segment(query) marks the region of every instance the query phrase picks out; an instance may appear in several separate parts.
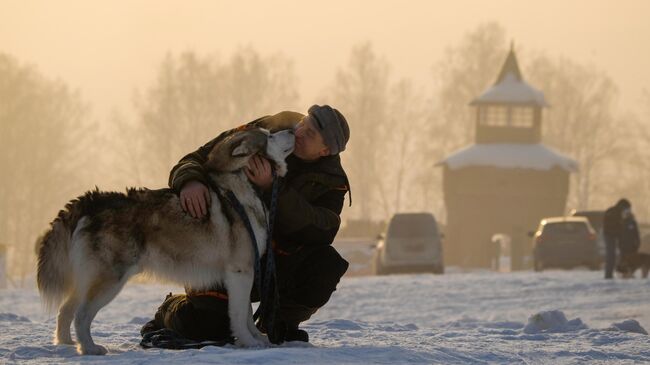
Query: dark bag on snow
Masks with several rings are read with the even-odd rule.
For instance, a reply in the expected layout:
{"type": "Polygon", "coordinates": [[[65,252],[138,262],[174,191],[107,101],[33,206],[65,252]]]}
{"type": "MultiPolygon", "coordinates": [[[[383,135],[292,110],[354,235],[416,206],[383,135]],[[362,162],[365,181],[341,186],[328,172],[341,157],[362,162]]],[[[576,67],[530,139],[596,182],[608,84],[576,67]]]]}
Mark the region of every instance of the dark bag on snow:
{"type": "Polygon", "coordinates": [[[150,332],[144,334],[140,344],[144,348],[151,348],[174,349],[180,350],[183,349],[199,349],[206,346],[222,346],[234,343],[234,340],[212,341],[209,340],[205,341],[200,341],[184,338],[171,329],[165,328],[150,332]]]}

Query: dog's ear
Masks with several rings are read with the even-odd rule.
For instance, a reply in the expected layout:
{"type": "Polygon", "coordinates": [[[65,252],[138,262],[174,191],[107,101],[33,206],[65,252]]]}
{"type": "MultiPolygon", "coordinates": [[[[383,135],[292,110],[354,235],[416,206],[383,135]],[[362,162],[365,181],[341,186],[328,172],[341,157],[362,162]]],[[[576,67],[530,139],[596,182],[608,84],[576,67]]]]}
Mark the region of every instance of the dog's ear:
{"type": "Polygon", "coordinates": [[[250,155],[251,155],[256,152],[252,147],[248,139],[241,139],[238,144],[232,149],[231,154],[232,157],[244,157],[250,155]]]}
{"type": "Polygon", "coordinates": [[[231,153],[231,157],[242,157],[249,156],[264,150],[266,148],[267,138],[266,134],[262,133],[248,133],[242,138],[234,143],[234,148],[232,148],[231,153]]]}

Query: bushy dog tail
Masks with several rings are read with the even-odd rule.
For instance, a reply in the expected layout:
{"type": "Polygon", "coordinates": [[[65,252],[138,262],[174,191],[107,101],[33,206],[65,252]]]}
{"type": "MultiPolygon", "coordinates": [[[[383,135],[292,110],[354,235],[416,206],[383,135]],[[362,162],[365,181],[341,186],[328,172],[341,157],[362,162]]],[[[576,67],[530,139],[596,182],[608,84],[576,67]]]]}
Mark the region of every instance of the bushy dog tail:
{"type": "Polygon", "coordinates": [[[38,288],[42,298],[48,310],[51,310],[58,306],[72,286],[72,276],[69,255],[69,248],[71,235],[70,231],[61,220],[56,220],[52,225],[51,229],[41,236],[36,242],[38,258],[37,277],[38,288]]]}
{"type": "Polygon", "coordinates": [[[70,256],[70,244],[74,230],[84,214],[84,207],[87,194],[69,202],[53,221],[49,230],[36,240],[35,248],[37,256],[37,285],[43,301],[47,309],[51,311],[57,308],[62,301],[74,286],[74,279],[70,256]]]}

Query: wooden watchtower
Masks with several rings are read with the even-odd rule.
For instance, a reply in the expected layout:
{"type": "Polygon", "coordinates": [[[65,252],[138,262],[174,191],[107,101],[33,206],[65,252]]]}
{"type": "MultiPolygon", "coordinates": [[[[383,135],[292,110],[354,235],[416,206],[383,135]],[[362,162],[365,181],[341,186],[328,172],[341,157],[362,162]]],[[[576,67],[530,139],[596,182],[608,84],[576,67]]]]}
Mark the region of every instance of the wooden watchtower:
{"type": "Polygon", "coordinates": [[[563,215],[569,188],[569,173],[577,171],[577,162],[547,147],[542,144],[542,109],[547,106],[543,93],[524,81],[512,47],[495,83],[469,104],[476,109],[475,132],[475,143],[451,154],[437,164],[443,166],[443,180],[444,200],[447,212],[446,241],[444,247],[446,265],[489,268],[499,254],[491,240],[495,234],[505,234],[511,238],[511,268],[517,270],[529,267],[532,248],[527,232],[535,229],[542,217],[563,215]]]}

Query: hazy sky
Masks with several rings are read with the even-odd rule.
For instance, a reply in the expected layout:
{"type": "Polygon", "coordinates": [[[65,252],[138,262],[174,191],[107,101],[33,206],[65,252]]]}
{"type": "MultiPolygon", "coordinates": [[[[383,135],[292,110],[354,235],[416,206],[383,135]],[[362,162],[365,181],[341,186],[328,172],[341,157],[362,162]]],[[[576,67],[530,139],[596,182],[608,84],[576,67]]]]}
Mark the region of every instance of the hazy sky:
{"type": "Polygon", "coordinates": [[[431,82],[431,66],[439,60],[445,48],[456,43],[467,33],[483,22],[496,21],[502,24],[516,44],[528,50],[545,50],[552,55],[563,55],[577,62],[591,64],[607,72],[620,87],[623,106],[636,109],[643,89],[650,90],[650,1],[547,0],[543,1],[378,1],[331,0],[327,1],[88,1],[0,1],[0,51],[13,55],[21,62],[34,65],[47,76],[60,78],[81,92],[100,115],[114,105],[124,109],[129,107],[133,89],[150,86],[165,52],[191,50],[201,53],[216,53],[226,57],[239,47],[249,45],[264,54],[281,53],[293,59],[299,81],[298,88],[306,109],[332,78],[337,69],[346,63],[352,46],[362,41],[370,40],[378,53],[384,55],[392,66],[394,76],[407,76],[423,82],[431,82]]]}

